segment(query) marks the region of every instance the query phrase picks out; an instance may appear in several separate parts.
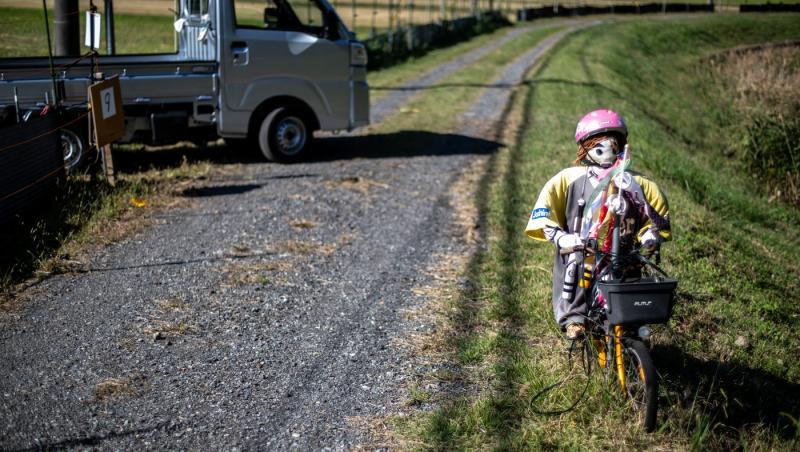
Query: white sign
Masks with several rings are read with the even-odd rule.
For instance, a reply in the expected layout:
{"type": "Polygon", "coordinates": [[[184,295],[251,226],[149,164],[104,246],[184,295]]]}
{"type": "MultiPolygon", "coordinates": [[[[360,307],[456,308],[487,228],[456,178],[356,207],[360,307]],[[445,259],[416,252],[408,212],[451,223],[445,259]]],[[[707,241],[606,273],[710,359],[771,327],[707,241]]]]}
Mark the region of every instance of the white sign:
{"type": "Polygon", "coordinates": [[[115,115],[116,111],[114,91],[114,87],[110,87],[100,91],[101,106],[102,118],[106,119],[115,115]]]}
{"type": "Polygon", "coordinates": [[[94,49],[100,49],[101,16],[99,13],[92,13],[87,10],[86,15],[85,42],[85,46],[94,49]]]}

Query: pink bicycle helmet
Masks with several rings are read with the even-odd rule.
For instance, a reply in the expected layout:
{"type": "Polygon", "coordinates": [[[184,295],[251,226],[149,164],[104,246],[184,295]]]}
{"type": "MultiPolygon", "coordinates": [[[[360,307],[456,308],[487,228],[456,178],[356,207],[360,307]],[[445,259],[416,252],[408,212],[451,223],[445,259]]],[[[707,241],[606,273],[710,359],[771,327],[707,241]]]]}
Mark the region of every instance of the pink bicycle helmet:
{"type": "Polygon", "coordinates": [[[591,112],[582,117],[578,123],[575,134],[575,141],[580,144],[583,141],[596,135],[607,132],[615,132],[620,133],[627,139],[627,128],[623,119],[620,115],[613,111],[605,109],[599,109],[591,112]]]}

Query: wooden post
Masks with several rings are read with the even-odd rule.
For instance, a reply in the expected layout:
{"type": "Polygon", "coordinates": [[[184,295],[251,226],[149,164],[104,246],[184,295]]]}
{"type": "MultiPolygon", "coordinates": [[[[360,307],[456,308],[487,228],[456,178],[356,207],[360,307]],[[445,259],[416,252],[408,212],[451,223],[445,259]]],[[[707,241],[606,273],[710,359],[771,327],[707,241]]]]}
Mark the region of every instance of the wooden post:
{"type": "Polygon", "coordinates": [[[357,33],[356,31],[357,27],[356,25],[357,17],[357,7],[356,0],[352,0],[351,6],[352,8],[352,27],[353,31],[357,33]]]}
{"type": "Polygon", "coordinates": [[[102,147],[102,161],[104,173],[109,184],[113,187],[116,185],[116,181],[114,167],[113,162],[111,144],[107,144],[102,147]]]}

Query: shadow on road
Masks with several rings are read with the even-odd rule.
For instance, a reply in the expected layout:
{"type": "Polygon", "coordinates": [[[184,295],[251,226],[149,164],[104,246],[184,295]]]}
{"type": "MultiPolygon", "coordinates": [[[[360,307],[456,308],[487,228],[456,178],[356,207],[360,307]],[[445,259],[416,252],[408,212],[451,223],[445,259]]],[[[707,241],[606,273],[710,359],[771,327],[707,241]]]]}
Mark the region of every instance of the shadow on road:
{"type": "Polygon", "coordinates": [[[246,184],[228,185],[216,186],[210,186],[192,187],[183,191],[182,196],[199,198],[200,197],[207,197],[231,195],[244,193],[261,188],[263,184],[248,183],[246,184]]]}
{"type": "Polygon", "coordinates": [[[105,441],[110,439],[127,437],[132,435],[136,436],[159,430],[165,430],[170,431],[175,429],[177,425],[169,425],[165,423],[161,423],[156,425],[117,432],[109,432],[105,434],[92,435],[80,438],[67,439],[50,443],[36,441],[38,445],[25,448],[15,449],[7,449],[17,452],[22,452],[48,450],[58,450],[70,448],[93,448],[98,447],[105,441]]]}
{"type": "Polygon", "coordinates": [[[342,160],[360,158],[389,158],[427,156],[440,156],[470,154],[490,154],[494,152],[502,145],[498,142],[455,134],[443,134],[424,131],[400,131],[386,134],[374,134],[361,136],[323,137],[316,141],[316,148],[309,161],[323,161],[342,160]]]}
{"type": "MultiPolygon", "coordinates": [[[[468,154],[486,154],[494,152],[502,145],[498,142],[454,134],[445,134],[423,131],[400,131],[392,133],[345,136],[325,135],[316,138],[312,152],[304,162],[322,162],[362,158],[384,158],[468,154]]],[[[115,149],[114,160],[116,171],[123,174],[130,174],[151,169],[159,170],[179,167],[185,163],[209,162],[219,164],[246,163],[263,163],[256,151],[249,149],[246,142],[238,140],[232,143],[199,147],[189,144],[137,149],[122,147],[115,149]]]]}
{"type": "Polygon", "coordinates": [[[518,83],[444,83],[421,85],[391,86],[386,86],[370,87],[370,91],[404,92],[411,92],[444,89],[465,87],[470,88],[511,89],[523,85],[531,85],[533,81],[525,80],[518,83]]]}

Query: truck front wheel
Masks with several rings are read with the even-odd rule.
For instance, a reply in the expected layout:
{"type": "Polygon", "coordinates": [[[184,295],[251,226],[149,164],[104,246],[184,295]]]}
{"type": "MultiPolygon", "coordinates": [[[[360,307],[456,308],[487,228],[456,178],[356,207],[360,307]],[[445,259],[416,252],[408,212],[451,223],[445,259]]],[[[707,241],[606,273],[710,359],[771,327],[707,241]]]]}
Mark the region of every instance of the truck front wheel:
{"type": "Polygon", "coordinates": [[[256,145],[266,160],[287,163],[299,161],[309,152],[313,138],[313,134],[308,121],[302,113],[288,107],[280,107],[267,114],[259,126],[256,145]]]}

